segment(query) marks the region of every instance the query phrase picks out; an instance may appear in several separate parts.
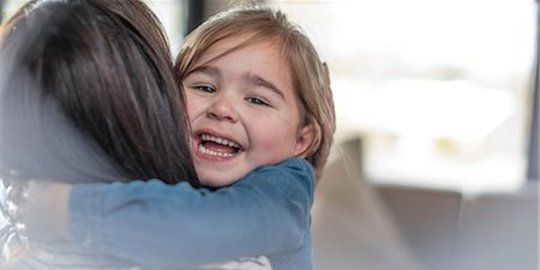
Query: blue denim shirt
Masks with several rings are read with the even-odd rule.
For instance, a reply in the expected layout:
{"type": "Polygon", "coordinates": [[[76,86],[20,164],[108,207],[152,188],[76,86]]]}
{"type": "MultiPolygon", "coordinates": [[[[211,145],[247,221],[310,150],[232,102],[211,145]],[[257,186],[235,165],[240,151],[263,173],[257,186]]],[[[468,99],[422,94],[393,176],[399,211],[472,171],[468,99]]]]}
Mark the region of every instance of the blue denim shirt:
{"type": "Polygon", "coordinates": [[[276,165],[259,167],[234,185],[213,191],[205,189],[195,189],[185,182],[172,186],[157,180],[107,184],[79,184],[74,186],[70,196],[69,209],[72,237],[84,250],[131,261],[141,265],[162,268],[178,268],[228,260],[240,257],[264,255],[269,259],[273,269],[312,270],[311,209],[314,193],[314,174],[311,165],[303,159],[293,158],[276,165]]]}

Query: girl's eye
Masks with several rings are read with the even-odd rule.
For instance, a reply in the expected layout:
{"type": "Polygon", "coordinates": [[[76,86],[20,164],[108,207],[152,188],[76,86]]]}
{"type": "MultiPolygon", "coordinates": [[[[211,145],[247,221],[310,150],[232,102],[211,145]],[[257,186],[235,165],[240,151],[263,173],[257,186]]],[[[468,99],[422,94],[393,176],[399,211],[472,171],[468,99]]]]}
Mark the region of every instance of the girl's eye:
{"type": "Polygon", "coordinates": [[[264,100],[260,98],[256,97],[247,97],[246,100],[250,103],[254,104],[259,105],[269,106],[269,104],[264,100]]]}
{"type": "Polygon", "coordinates": [[[199,91],[210,93],[212,93],[216,92],[216,89],[213,87],[209,85],[197,85],[193,87],[195,89],[199,91]]]}

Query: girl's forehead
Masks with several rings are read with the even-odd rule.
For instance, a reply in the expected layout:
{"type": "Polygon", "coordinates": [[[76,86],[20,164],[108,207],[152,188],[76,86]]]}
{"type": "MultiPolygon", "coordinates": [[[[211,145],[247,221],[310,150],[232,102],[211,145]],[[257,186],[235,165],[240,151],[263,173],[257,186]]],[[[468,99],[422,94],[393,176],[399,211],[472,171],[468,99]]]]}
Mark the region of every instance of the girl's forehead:
{"type": "Polygon", "coordinates": [[[201,60],[206,59],[212,59],[217,58],[230,53],[235,52],[242,50],[256,48],[270,54],[274,54],[276,57],[280,57],[281,48],[276,40],[272,38],[267,37],[263,38],[255,38],[253,33],[239,33],[238,34],[234,34],[222,39],[218,40],[214,42],[203,51],[200,53],[201,60]]]}

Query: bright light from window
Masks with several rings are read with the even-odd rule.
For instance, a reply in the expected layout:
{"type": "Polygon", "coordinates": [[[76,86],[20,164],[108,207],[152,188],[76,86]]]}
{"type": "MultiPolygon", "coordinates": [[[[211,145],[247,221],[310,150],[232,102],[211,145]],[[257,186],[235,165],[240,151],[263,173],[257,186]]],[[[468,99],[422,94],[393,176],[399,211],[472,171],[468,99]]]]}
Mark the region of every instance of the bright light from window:
{"type": "Polygon", "coordinates": [[[331,68],[338,121],[338,140],[356,134],[365,139],[365,175],[373,182],[441,188],[470,192],[516,189],[524,180],[525,146],[529,91],[534,54],[536,26],[535,2],[531,0],[507,0],[503,1],[475,0],[435,1],[421,0],[293,1],[271,1],[286,12],[292,20],[298,22],[312,38],[331,68]]]}

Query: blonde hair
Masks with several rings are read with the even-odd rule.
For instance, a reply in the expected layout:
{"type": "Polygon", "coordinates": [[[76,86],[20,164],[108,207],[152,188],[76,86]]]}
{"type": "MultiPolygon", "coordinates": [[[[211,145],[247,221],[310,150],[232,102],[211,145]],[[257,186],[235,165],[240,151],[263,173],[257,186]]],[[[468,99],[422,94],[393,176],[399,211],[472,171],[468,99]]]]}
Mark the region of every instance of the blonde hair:
{"type": "Polygon", "coordinates": [[[325,138],[321,128],[329,121],[330,113],[325,105],[325,91],[328,84],[326,70],[313,44],[299,26],[290,22],[284,13],[266,6],[254,5],[233,7],[212,17],[188,35],[176,61],[176,69],[179,73],[178,78],[181,82],[195,67],[194,65],[211,46],[220,41],[233,36],[244,35],[250,36],[245,41],[226,52],[210,60],[211,61],[238,49],[260,41],[273,41],[280,47],[283,57],[289,65],[294,88],[300,102],[301,114],[303,118],[302,126],[312,124],[315,135],[312,143],[301,155],[313,164],[315,155],[324,141],[332,138],[325,138]]]}

